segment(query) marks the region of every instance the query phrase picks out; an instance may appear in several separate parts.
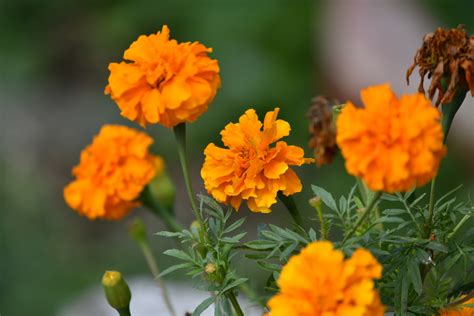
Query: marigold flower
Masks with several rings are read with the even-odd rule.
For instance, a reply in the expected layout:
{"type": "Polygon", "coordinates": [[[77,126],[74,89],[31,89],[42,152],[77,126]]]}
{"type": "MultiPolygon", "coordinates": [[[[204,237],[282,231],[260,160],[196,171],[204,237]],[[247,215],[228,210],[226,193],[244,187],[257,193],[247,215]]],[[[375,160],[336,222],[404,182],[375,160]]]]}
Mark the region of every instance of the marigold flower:
{"type": "Polygon", "coordinates": [[[443,143],[443,133],[440,121],[440,112],[421,94],[404,95],[399,100],[391,90],[388,84],[366,88],[360,92],[365,108],[357,108],[350,102],[345,106],[337,121],[337,143],[346,161],[345,165],[348,173],[362,178],[370,189],[376,191],[395,192],[406,191],[424,185],[436,175],[441,161],[447,151],[443,143]]]}
{"type": "Polygon", "coordinates": [[[334,106],[340,103],[336,100],[327,98],[323,96],[318,96],[313,98],[311,106],[307,114],[307,116],[310,121],[309,128],[310,136],[309,147],[314,150],[314,156],[318,167],[322,166],[322,165],[331,163],[338,150],[336,142],[336,132],[335,125],[333,121],[333,106],[334,106]]]}
{"type": "Polygon", "coordinates": [[[466,304],[474,304],[474,298],[472,298],[464,302],[461,305],[452,307],[450,308],[444,309],[440,311],[440,316],[470,316],[474,315],[474,307],[466,307],[460,306],[466,304]]]}
{"type": "Polygon", "coordinates": [[[294,165],[298,166],[314,161],[310,159],[306,159],[302,148],[288,145],[283,141],[278,140],[290,134],[290,124],[277,118],[279,107],[267,113],[262,124],[254,109],[249,109],[240,118],[238,123],[230,123],[221,131],[222,141],[227,148],[220,148],[212,143],[207,146],[204,152],[205,160],[201,173],[206,189],[217,201],[231,205],[234,209],[238,210],[243,199],[247,201],[248,207],[255,212],[267,213],[271,211],[270,207],[276,202],[276,194],[280,191],[287,196],[301,191],[302,186],[297,174],[288,167],[294,165]],[[278,141],[274,147],[269,146],[278,141]]]}
{"type": "Polygon", "coordinates": [[[340,315],[363,316],[376,316],[383,315],[385,309],[381,302],[374,284],[374,279],[381,279],[382,267],[368,250],[362,249],[357,249],[350,259],[344,260],[344,254],[339,250],[335,250],[330,241],[318,241],[310,244],[302,250],[300,254],[293,256],[283,268],[277,282],[280,292],[268,301],[271,316],[285,316],[289,315],[312,316],[333,316],[340,315]]]}
{"type": "Polygon", "coordinates": [[[148,124],[158,123],[168,127],[172,127],[180,123],[194,121],[207,110],[209,104],[213,99],[220,85],[219,68],[217,61],[209,58],[207,54],[213,51],[198,42],[179,43],[175,40],[169,40],[169,28],[165,25],[160,32],[148,36],[142,35],[125,51],[123,58],[131,62],[111,63],[109,66],[110,74],[105,92],[111,96],[121,110],[121,115],[133,121],[137,122],[144,127],[148,124]]]}
{"type": "Polygon", "coordinates": [[[79,213],[91,219],[101,218],[112,220],[117,220],[122,218],[133,208],[140,204],[137,200],[142,190],[152,179],[156,174],[164,169],[164,163],[162,159],[149,153],[148,149],[154,140],[146,134],[124,126],[114,125],[104,125],[99,133],[93,140],[92,144],[88,146],[81,152],[80,163],[74,167],[72,173],[76,179],[64,188],[64,198],[68,205],[79,213]]]}
{"type": "Polygon", "coordinates": [[[438,96],[436,104],[445,104],[452,101],[456,93],[458,86],[471,91],[471,95],[474,96],[474,35],[469,36],[462,24],[456,28],[447,30],[439,27],[434,33],[429,33],[424,37],[422,46],[416,53],[413,64],[408,68],[406,77],[408,82],[413,70],[418,66],[421,79],[419,86],[419,92],[424,93],[424,80],[425,76],[431,79],[428,95],[432,100],[437,90],[438,96]],[[442,86],[441,80],[446,78],[446,87],[442,86]]]}

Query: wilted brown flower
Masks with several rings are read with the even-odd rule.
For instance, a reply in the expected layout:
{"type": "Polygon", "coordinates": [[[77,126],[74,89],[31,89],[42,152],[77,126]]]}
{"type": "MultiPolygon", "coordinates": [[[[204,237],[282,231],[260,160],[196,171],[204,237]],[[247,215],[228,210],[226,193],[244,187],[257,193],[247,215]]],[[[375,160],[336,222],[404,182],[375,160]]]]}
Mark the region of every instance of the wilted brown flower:
{"type": "Polygon", "coordinates": [[[438,98],[435,105],[450,103],[453,99],[459,85],[468,90],[470,90],[474,97],[474,35],[468,36],[463,25],[460,25],[456,28],[447,30],[439,27],[434,33],[429,33],[424,37],[422,46],[415,55],[414,62],[407,71],[407,83],[414,69],[418,66],[421,79],[418,92],[425,93],[424,86],[424,79],[426,75],[431,79],[431,83],[428,92],[429,97],[432,101],[437,90],[438,92],[438,98]],[[446,80],[446,85],[443,89],[441,82],[443,78],[446,80]]]}
{"type": "Polygon", "coordinates": [[[309,126],[310,138],[309,145],[313,150],[317,165],[320,166],[326,164],[331,163],[338,150],[336,142],[336,132],[335,125],[333,122],[333,106],[334,106],[340,103],[336,100],[327,98],[323,96],[318,96],[312,99],[312,104],[307,113],[307,117],[310,121],[309,126]]]}

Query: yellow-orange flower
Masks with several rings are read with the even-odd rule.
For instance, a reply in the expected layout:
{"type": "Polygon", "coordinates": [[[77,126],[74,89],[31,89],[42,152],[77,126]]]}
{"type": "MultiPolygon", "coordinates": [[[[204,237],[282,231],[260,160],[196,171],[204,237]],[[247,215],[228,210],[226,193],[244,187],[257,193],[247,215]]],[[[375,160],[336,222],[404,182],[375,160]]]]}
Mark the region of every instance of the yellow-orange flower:
{"type": "Polygon", "coordinates": [[[133,208],[140,204],[137,199],[143,189],[157,173],[163,171],[164,163],[162,159],[149,153],[148,149],[154,140],[146,134],[124,126],[114,125],[104,125],[99,133],[93,140],[92,144],[88,146],[81,152],[80,163],[74,167],[72,172],[76,179],[64,188],[64,197],[68,205],[79,213],[91,219],[101,218],[112,220],[117,220],[122,218],[133,208]]]}
{"type": "MultiPolygon", "coordinates": [[[[457,306],[450,308],[441,310],[440,313],[441,316],[473,316],[474,314],[474,307],[468,307],[457,306]]],[[[462,305],[466,304],[474,304],[474,298],[472,298],[462,303],[462,305]]]]}
{"type": "Polygon", "coordinates": [[[279,293],[269,300],[268,305],[271,316],[286,316],[290,315],[307,316],[382,316],[385,309],[380,300],[379,295],[374,286],[374,279],[381,279],[382,267],[370,252],[364,249],[357,249],[349,259],[345,260],[342,252],[334,249],[330,241],[318,241],[310,244],[302,250],[300,254],[293,256],[283,268],[277,283],[280,289],[279,293]]]}
{"type": "Polygon", "coordinates": [[[361,95],[365,108],[357,108],[349,101],[337,119],[337,142],[346,161],[345,165],[348,172],[353,175],[361,177],[370,189],[376,191],[395,192],[406,191],[424,185],[436,175],[441,161],[447,151],[443,143],[443,133],[440,121],[440,112],[420,93],[405,95],[398,99],[391,90],[389,85],[382,85],[367,88],[361,91],[361,95]]]}
{"type": "Polygon", "coordinates": [[[280,191],[287,196],[301,191],[302,186],[297,174],[289,167],[293,165],[299,166],[313,160],[304,158],[304,152],[300,147],[287,145],[286,142],[277,140],[289,135],[290,125],[285,121],[276,118],[280,109],[276,109],[267,113],[262,124],[258,117],[253,109],[249,109],[240,118],[238,123],[230,123],[221,131],[222,141],[227,148],[220,148],[212,143],[207,146],[204,153],[206,157],[201,173],[207,191],[218,201],[232,205],[237,211],[243,199],[247,201],[248,207],[255,212],[267,213],[271,211],[270,207],[276,202],[277,193],[280,191]],[[274,147],[270,147],[273,142],[277,142],[274,147]]]}
{"type": "Polygon", "coordinates": [[[160,32],[148,36],[142,35],[124,52],[123,58],[132,62],[111,63],[109,66],[110,74],[105,92],[111,96],[121,110],[121,115],[144,126],[151,124],[158,123],[168,127],[172,127],[180,123],[194,121],[207,110],[209,104],[213,99],[220,85],[219,68],[217,61],[209,58],[207,54],[213,51],[198,42],[179,43],[175,40],[169,40],[169,28],[165,25],[160,32]]]}

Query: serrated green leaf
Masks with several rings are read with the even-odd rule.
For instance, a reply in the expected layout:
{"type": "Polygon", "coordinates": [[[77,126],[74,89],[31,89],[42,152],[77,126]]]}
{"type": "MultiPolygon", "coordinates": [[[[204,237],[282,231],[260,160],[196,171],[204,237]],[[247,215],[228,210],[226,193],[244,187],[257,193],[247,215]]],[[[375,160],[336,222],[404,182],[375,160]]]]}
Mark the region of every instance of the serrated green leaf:
{"type": "Polygon", "coordinates": [[[155,233],[155,235],[165,237],[178,237],[183,235],[183,233],[181,232],[175,232],[165,231],[162,231],[155,233]]]}
{"type": "Polygon", "coordinates": [[[233,281],[227,285],[221,290],[220,291],[221,294],[223,294],[227,291],[238,286],[239,285],[247,281],[249,279],[245,278],[240,278],[238,279],[233,281]]]}
{"type": "Polygon", "coordinates": [[[317,236],[315,230],[312,228],[310,228],[309,232],[308,230],[308,235],[311,241],[315,241],[317,240],[317,236]]]}
{"type": "Polygon", "coordinates": [[[164,250],[163,254],[173,257],[183,260],[190,261],[194,261],[188,254],[181,250],[175,249],[169,249],[165,251],[164,250]]]}
{"type": "Polygon", "coordinates": [[[422,290],[422,281],[419,266],[415,260],[409,260],[407,266],[409,275],[413,286],[415,291],[419,294],[421,294],[422,290]]]}
{"type": "Polygon", "coordinates": [[[200,316],[203,311],[205,311],[214,301],[215,299],[216,298],[211,296],[199,304],[194,311],[192,315],[195,316],[200,316]]]}
{"type": "Polygon", "coordinates": [[[245,219],[246,218],[241,218],[230,225],[224,230],[224,234],[230,233],[231,232],[238,228],[244,223],[245,219]]]}
{"type": "Polygon", "coordinates": [[[311,185],[312,189],[315,195],[321,198],[321,199],[326,206],[335,211],[339,210],[338,209],[335,200],[331,194],[331,193],[320,187],[315,185],[311,185]]]}
{"type": "Polygon", "coordinates": [[[244,232],[232,237],[223,237],[221,240],[222,242],[227,243],[238,243],[247,233],[248,232],[244,232]]]}
{"type": "Polygon", "coordinates": [[[173,272],[177,270],[185,268],[189,268],[193,266],[193,264],[191,263],[181,263],[183,264],[174,265],[169,267],[161,272],[158,277],[160,278],[173,272]]]}

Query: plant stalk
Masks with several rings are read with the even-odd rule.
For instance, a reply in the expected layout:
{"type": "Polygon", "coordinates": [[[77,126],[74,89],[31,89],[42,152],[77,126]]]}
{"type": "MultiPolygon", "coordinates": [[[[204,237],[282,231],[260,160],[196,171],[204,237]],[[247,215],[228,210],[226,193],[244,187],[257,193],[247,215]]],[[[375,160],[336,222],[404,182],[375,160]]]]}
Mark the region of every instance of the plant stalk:
{"type": "Polygon", "coordinates": [[[343,246],[347,240],[355,233],[360,226],[365,220],[372,210],[381,196],[382,192],[378,191],[373,195],[373,196],[371,200],[370,200],[361,216],[359,218],[352,230],[345,236],[342,242],[343,246]]]}
{"type": "Polygon", "coordinates": [[[197,206],[195,195],[190,179],[186,147],[186,123],[182,123],[176,126],[175,126],[173,130],[177,144],[178,153],[182,169],[188,196],[194,213],[198,221],[203,225],[203,220],[200,212],[197,206]]]}
{"type": "Polygon", "coordinates": [[[227,295],[235,311],[237,316],[244,316],[244,314],[238,302],[234,292],[232,291],[230,291],[227,295]]]}
{"type": "Polygon", "coordinates": [[[162,292],[163,299],[166,306],[172,316],[176,316],[176,313],[172,305],[170,297],[166,287],[162,280],[159,276],[160,272],[156,261],[149,245],[147,241],[138,243],[142,251],[146,261],[153,276],[156,282],[160,288],[162,292]]]}

